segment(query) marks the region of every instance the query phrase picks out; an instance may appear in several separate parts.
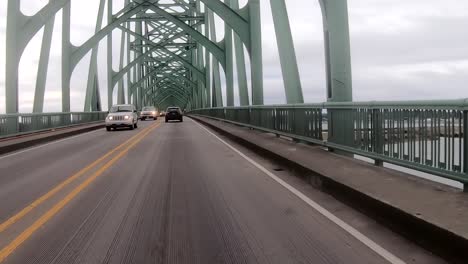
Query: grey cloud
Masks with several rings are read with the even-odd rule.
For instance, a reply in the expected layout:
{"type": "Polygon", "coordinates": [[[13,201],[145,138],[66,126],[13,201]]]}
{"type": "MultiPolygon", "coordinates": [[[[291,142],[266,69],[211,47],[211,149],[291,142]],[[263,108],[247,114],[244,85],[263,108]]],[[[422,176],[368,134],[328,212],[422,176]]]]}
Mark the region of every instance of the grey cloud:
{"type": "Polygon", "coordinates": [[[353,63],[364,64],[374,64],[387,65],[399,63],[403,63],[407,64],[427,62],[468,59],[468,31],[466,25],[468,25],[468,19],[454,18],[443,18],[425,19],[424,26],[413,32],[406,32],[396,35],[379,34],[377,31],[375,34],[356,34],[351,36],[352,46],[352,53],[353,63]]]}
{"type": "Polygon", "coordinates": [[[411,80],[398,80],[394,79],[386,80],[365,80],[355,79],[354,81],[355,89],[354,96],[356,100],[375,100],[375,98],[379,98],[382,100],[403,100],[426,99],[443,99],[464,98],[468,97],[468,92],[465,88],[466,75],[459,74],[448,78],[440,76],[428,75],[427,78],[423,78],[411,80]]]}

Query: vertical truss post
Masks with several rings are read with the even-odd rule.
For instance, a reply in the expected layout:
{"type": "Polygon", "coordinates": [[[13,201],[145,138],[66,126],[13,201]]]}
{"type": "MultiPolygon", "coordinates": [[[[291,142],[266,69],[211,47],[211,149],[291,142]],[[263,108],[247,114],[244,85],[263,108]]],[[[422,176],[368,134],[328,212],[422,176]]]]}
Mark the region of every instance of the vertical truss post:
{"type": "MultiPolygon", "coordinates": [[[[125,42],[126,33],[123,31],[121,31],[121,39],[120,52],[119,71],[123,69],[124,59],[125,50],[125,46],[126,40],[125,42]]],[[[123,77],[118,83],[117,99],[117,103],[120,104],[124,104],[125,102],[124,86],[124,82],[123,77]]]]}
{"type": "MultiPolygon", "coordinates": [[[[110,109],[113,104],[113,87],[114,89],[112,78],[113,80],[113,66],[112,68],[113,60],[112,58],[113,54],[113,41],[112,32],[111,30],[107,36],[107,79],[108,85],[107,89],[108,99],[108,109],[110,109]]],[[[108,4],[107,15],[108,24],[111,24],[113,20],[113,0],[108,0],[108,4]]]]}
{"type": "MultiPolygon", "coordinates": [[[[186,105],[185,107],[187,107],[187,106],[192,99],[190,98],[192,98],[192,94],[190,93],[189,93],[186,105]]],[[[186,81],[185,85],[185,89],[188,91],[190,91],[190,86],[186,81]]]]}
{"type": "MultiPolygon", "coordinates": [[[[6,41],[6,64],[5,89],[6,87],[5,98],[6,113],[18,113],[18,85],[19,65],[21,54],[18,41],[17,32],[21,23],[20,19],[22,16],[20,9],[20,1],[14,0],[9,0],[7,10],[7,18],[6,41]]],[[[17,125],[13,124],[11,128],[17,125]]]]}
{"type": "MultiPolygon", "coordinates": [[[[205,88],[206,82],[204,85],[204,80],[200,79],[202,78],[197,77],[198,89],[199,108],[203,108],[205,104],[204,90],[205,88]]],[[[202,70],[203,68],[203,62],[204,56],[203,51],[203,47],[200,43],[197,46],[197,65],[198,69],[202,70]]],[[[195,15],[201,15],[201,7],[200,0],[197,0],[196,6],[197,8],[197,14],[195,15]]],[[[201,25],[197,27],[198,31],[202,33],[202,29],[201,25]]]]}
{"type": "Polygon", "coordinates": [[[36,113],[42,113],[43,111],[44,100],[45,92],[45,87],[47,78],[48,66],[49,62],[52,39],[54,26],[55,16],[53,16],[45,25],[44,30],[39,62],[36,83],[35,93],[34,97],[33,112],[36,113]]]}
{"type": "MultiPolygon", "coordinates": [[[[141,107],[142,107],[148,104],[148,98],[147,94],[150,87],[150,78],[146,78],[145,77],[148,72],[148,63],[150,62],[144,61],[143,60],[142,67],[142,73],[141,78],[145,78],[145,80],[143,83],[142,90],[142,98],[141,107]]],[[[144,22],[144,28],[145,32],[144,36],[149,39],[148,33],[149,33],[148,27],[148,23],[144,22]]],[[[143,48],[142,46],[143,52],[144,54],[150,50],[150,48],[145,46],[143,48]]],[[[145,43],[143,42],[143,40],[141,44],[145,43]]]]}
{"type": "MultiPolygon", "coordinates": [[[[226,104],[229,108],[229,106],[234,106],[234,74],[233,63],[234,65],[233,56],[233,43],[232,30],[230,26],[225,22],[225,38],[224,36],[225,46],[226,67],[225,71],[226,75],[226,104]]],[[[226,5],[230,6],[230,0],[224,0],[226,5]]]]}
{"type": "MultiPolygon", "coordinates": [[[[18,113],[19,102],[18,97],[18,77],[19,71],[20,51],[18,47],[18,39],[16,33],[19,28],[21,14],[20,11],[20,1],[14,0],[9,0],[7,10],[6,48],[6,58],[5,94],[5,99],[6,113],[9,114],[18,113]]],[[[18,118],[8,118],[8,131],[12,133],[17,133],[19,130],[18,118]]]]}
{"type": "MultiPolygon", "coordinates": [[[[204,107],[211,107],[211,101],[212,103],[211,94],[211,88],[212,84],[211,79],[211,57],[210,52],[206,51],[205,54],[205,72],[206,76],[205,81],[205,85],[204,94],[206,98],[204,107]]],[[[205,6],[204,18],[205,22],[205,35],[207,38],[211,40],[210,35],[210,30],[208,14],[208,9],[206,5],[205,6]]]]}
{"type": "Polygon", "coordinates": [[[333,102],[352,101],[352,85],[349,28],[347,0],[320,0],[323,15],[324,33],[325,46],[327,81],[327,100],[333,102]]]}
{"type": "MultiPolygon", "coordinates": [[[[140,84],[136,89],[136,105],[137,109],[141,109],[142,99],[142,86],[145,84],[140,84]]],[[[136,66],[137,71],[136,76],[137,74],[137,79],[135,80],[141,80],[142,77],[143,79],[143,63],[139,62],[138,62],[136,66]]],[[[143,42],[139,39],[137,39],[133,42],[138,46],[136,48],[139,54],[143,54],[143,50],[142,46],[143,42]]],[[[135,30],[137,34],[141,36],[143,31],[142,25],[142,21],[136,21],[136,27],[135,25],[136,30],[135,30]]],[[[137,19],[141,16],[137,15],[137,19]]]]}
{"type": "MultiPolygon", "coordinates": [[[[201,108],[200,102],[198,94],[199,82],[198,77],[194,74],[192,70],[190,70],[191,74],[191,78],[198,84],[196,86],[192,86],[193,101],[194,103],[195,108],[201,108]]],[[[194,67],[197,67],[198,63],[198,58],[197,53],[198,55],[199,44],[197,44],[196,48],[191,50],[191,62],[194,67]]],[[[199,8],[199,1],[197,0],[198,1],[194,2],[196,6],[196,10],[200,9],[199,8]]],[[[191,10],[190,14],[193,16],[196,16],[196,11],[191,10]]],[[[193,38],[190,36],[188,36],[189,43],[193,41],[193,38]]]]}
{"type": "MultiPolygon", "coordinates": [[[[90,111],[94,111],[98,110],[96,105],[97,101],[98,85],[97,71],[97,67],[98,45],[96,45],[92,50],[91,58],[89,68],[86,93],[85,99],[84,110],[85,112],[90,111]]],[[[95,29],[95,33],[99,32],[102,26],[103,17],[105,6],[105,0],[101,0],[99,5],[98,16],[96,23],[95,29]]]]}
{"type": "MultiPolygon", "coordinates": [[[[92,111],[102,111],[102,108],[100,96],[99,75],[97,71],[96,71],[94,83],[95,83],[95,90],[93,94],[92,101],[92,111]]],[[[97,67],[96,68],[97,70],[97,67]]]]}
{"type": "MultiPolygon", "coordinates": [[[[198,96],[198,80],[194,73],[191,70],[191,78],[195,80],[197,84],[196,86],[192,86],[192,90],[194,107],[196,108],[200,108],[198,96]]],[[[197,62],[197,54],[195,49],[193,49],[190,54],[191,60],[192,65],[196,66],[197,62]]],[[[190,42],[192,41],[192,38],[189,38],[190,42]]],[[[197,47],[198,49],[198,46],[197,47]]]]}
{"type": "MultiPolygon", "coordinates": [[[[126,102],[128,103],[132,103],[130,102],[131,94],[132,81],[131,78],[131,70],[130,70],[126,72],[127,82],[127,93],[126,102]]],[[[131,61],[130,46],[131,35],[130,34],[126,34],[126,62],[127,66],[131,61]]],[[[129,30],[131,30],[130,22],[127,22],[123,25],[129,30]]],[[[124,3],[125,7],[126,5],[127,7],[130,2],[130,0],[125,0],[124,3]]]]}
{"type": "MultiPolygon", "coordinates": [[[[247,81],[245,61],[244,47],[242,42],[239,36],[235,31],[233,37],[235,50],[237,71],[240,106],[244,106],[249,105],[249,98],[247,81]]],[[[239,4],[238,0],[231,0],[231,7],[235,10],[239,10],[239,4]]]]}
{"type": "MultiPolygon", "coordinates": [[[[200,104],[201,100],[199,93],[200,86],[199,79],[193,71],[194,70],[190,70],[191,77],[190,77],[196,84],[196,86],[191,86],[190,90],[191,89],[193,97],[193,102],[196,108],[202,108],[202,105],[200,104]]],[[[200,47],[199,43],[198,45],[197,43],[193,49],[191,49],[191,54],[190,52],[191,58],[191,62],[194,67],[198,68],[198,58],[199,58],[198,54],[200,47]]],[[[191,3],[192,1],[195,8],[196,9],[190,9],[189,13],[190,13],[191,16],[197,16],[197,12],[200,12],[200,1],[198,0],[191,0],[191,3]]],[[[191,43],[193,42],[193,39],[191,35],[187,35],[187,41],[191,43]]],[[[192,26],[196,23],[193,21],[189,21],[190,26],[194,27],[192,26]]],[[[199,27],[195,27],[196,30],[199,31],[199,27]]]]}
{"type": "MultiPolygon", "coordinates": [[[[223,105],[221,86],[220,72],[219,65],[219,61],[215,58],[217,57],[212,56],[213,66],[213,72],[212,70],[213,78],[213,88],[212,97],[213,101],[212,105],[215,107],[222,107],[223,105]]],[[[207,9],[208,14],[209,22],[210,37],[212,41],[216,41],[216,29],[214,17],[214,13],[209,9],[207,9]]]]}
{"type": "MultiPolygon", "coordinates": [[[[127,102],[130,103],[131,94],[132,92],[130,88],[132,87],[133,83],[132,84],[131,73],[132,72],[131,70],[126,73],[127,79],[127,102]]],[[[131,61],[130,42],[131,38],[130,34],[127,34],[126,47],[126,62],[128,65],[131,61]]],[[[131,30],[130,23],[131,22],[127,22],[126,25],[127,29],[131,30]]],[[[126,0],[125,3],[127,6],[130,0],[126,0]]]]}
{"type": "Polygon", "coordinates": [[[250,26],[251,52],[250,53],[252,86],[252,105],[264,105],[263,86],[263,68],[261,27],[261,17],[260,0],[249,0],[248,5],[249,10],[250,26]]]}
{"type": "MultiPolygon", "coordinates": [[[[325,49],[326,69],[327,93],[327,100],[330,102],[339,102],[352,101],[352,86],[351,65],[349,28],[347,4],[347,0],[320,0],[323,19],[325,49]]],[[[330,110],[328,113],[329,126],[334,127],[353,127],[352,119],[343,120],[331,118],[334,113],[330,110]]],[[[345,155],[351,155],[340,151],[338,153],[345,155]]]]}
{"type": "Polygon", "coordinates": [[[63,7],[62,16],[62,112],[70,112],[70,82],[72,71],[71,62],[71,58],[72,46],[70,40],[70,28],[71,26],[70,22],[71,14],[71,3],[69,2],[63,7]]]}
{"type": "MultiPolygon", "coordinates": [[[[138,82],[137,77],[137,68],[135,65],[133,68],[133,82],[136,83],[138,82]]],[[[132,104],[136,105],[136,100],[137,88],[135,88],[134,90],[133,88],[132,95],[132,104]]],[[[133,51],[134,58],[136,58],[135,51],[133,51]]]]}
{"type": "MultiPolygon", "coordinates": [[[[132,104],[136,106],[137,102],[137,87],[135,87],[132,91],[132,104]]],[[[137,72],[137,66],[136,64],[133,68],[133,81],[135,84],[138,83],[137,72]]],[[[135,51],[134,49],[133,51],[133,59],[136,59],[138,56],[135,51]]],[[[136,42],[136,38],[135,38],[132,44],[134,45],[136,42]]],[[[135,27],[136,29],[136,26],[135,27]]]]}
{"type": "MultiPolygon", "coordinates": [[[[136,106],[137,88],[135,87],[132,92],[132,104],[136,106]]],[[[133,68],[133,82],[136,83],[138,82],[137,75],[137,68],[135,65],[133,68]]],[[[137,56],[135,55],[135,51],[133,51],[134,60],[137,56]]],[[[135,43],[136,40],[135,39],[133,43],[135,43]]]]}
{"type": "Polygon", "coordinates": [[[288,15],[287,9],[285,4],[285,0],[270,0],[276,36],[282,71],[285,91],[287,102],[289,104],[303,103],[304,102],[302,89],[296,57],[295,51],[288,15]]]}

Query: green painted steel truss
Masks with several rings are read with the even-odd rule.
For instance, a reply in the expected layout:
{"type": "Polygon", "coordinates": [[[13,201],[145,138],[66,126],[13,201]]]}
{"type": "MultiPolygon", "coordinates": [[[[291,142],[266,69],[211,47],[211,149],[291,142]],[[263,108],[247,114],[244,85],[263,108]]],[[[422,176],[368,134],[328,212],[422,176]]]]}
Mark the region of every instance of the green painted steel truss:
{"type": "MultiPolygon", "coordinates": [[[[33,112],[41,113],[44,108],[45,87],[56,14],[62,11],[62,56],[61,60],[62,112],[70,112],[70,80],[75,68],[85,55],[91,54],[87,83],[83,89],[86,95],[82,111],[101,111],[101,97],[99,92],[98,55],[100,42],[107,38],[107,88],[108,106],[117,103],[132,103],[139,107],[152,104],[160,108],[175,104],[188,109],[211,107],[234,106],[234,83],[238,84],[239,101],[241,106],[263,104],[262,46],[260,4],[268,1],[250,0],[240,9],[238,0],[125,0],[122,9],[113,14],[114,0],[100,0],[94,35],[78,47],[70,43],[70,29],[71,0],[52,0],[33,16],[24,16],[20,10],[20,0],[8,0],[6,58],[6,113],[18,113],[18,68],[20,60],[26,47],[37,32],[44,28],[36,83],[33,112]],[[121,31],[119,68],[114,72],[112,52],[114,43],[112,36],[113,31],[121,31]],[[217,41],[215,14],[224,22],[224,39],[217,41]],[[249,93],[246,69],[246,55],[249,56],[251,89],[249,93]],[[226,89],[224,98],[221,86],[221,72],[225,75],[226,89]],[[112,96],[116,92],[117,96],[115,103],[112,96]],[[235,83],[234,70],[238,78],[235,83]]],[[[327,95],[329,101],[352,101],[347,0],[319,0],[323,12],[327,77],[327,95]]],[[[285,0],[270,0],[278,45],[287,103],[303,103],[302,90],[285,0]]]]}

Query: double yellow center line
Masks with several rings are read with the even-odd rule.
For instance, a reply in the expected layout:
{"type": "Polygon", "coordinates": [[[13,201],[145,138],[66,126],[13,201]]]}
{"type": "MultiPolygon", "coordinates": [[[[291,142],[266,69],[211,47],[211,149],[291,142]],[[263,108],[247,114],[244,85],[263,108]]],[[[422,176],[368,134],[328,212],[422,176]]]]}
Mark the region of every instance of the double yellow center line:
{"type": "Polygon", "coordinates": [[[107,153],[97,160],[87,166],[70,177],[36,200],[0,225],[0,234],[9,227],[21,219],[38,206],[56,194],[68,185],[95,167],[107,158],[120,150],[120,152],[108,161],[97,170],[88,178],[69,193],[61,200],[45,213],[4,248],[0,250],[0,264],[34,233],[43,225],[47,222],[84,189],[105,172],[110,167],[120,159],[131,149],[150,133],[153,130],[161,124],[157,123],[147,128],[107,153]]]}

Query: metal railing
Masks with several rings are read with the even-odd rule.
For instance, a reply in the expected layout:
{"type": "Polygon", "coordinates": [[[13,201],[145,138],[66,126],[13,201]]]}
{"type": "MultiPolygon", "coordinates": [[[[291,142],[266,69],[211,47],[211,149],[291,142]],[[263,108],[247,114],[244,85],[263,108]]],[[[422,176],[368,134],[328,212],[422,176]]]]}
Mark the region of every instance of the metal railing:
{"type": "Polygon", "coordinates": [[[359,155],[374,159],[377,164],[386,162],[429,173],[468,184],[468,158],[466,154],[468,147],[467,133],[468,119],[468,100],[449,100],[443,101],[381,102],[326,103],[318,104],[262,106],[215,108],[194,110],[189,113],[205,116],[300,140],[359,155]]]}
{"type": "Polygon", "coordinates": [[[0,115],[0,138],[4,137],[41,131],[58,128],[99,121],[103,121],[107,115],[107,112],[71,112],[69,113],[41,113],[19,114],[6,114],[0,115]]]}

